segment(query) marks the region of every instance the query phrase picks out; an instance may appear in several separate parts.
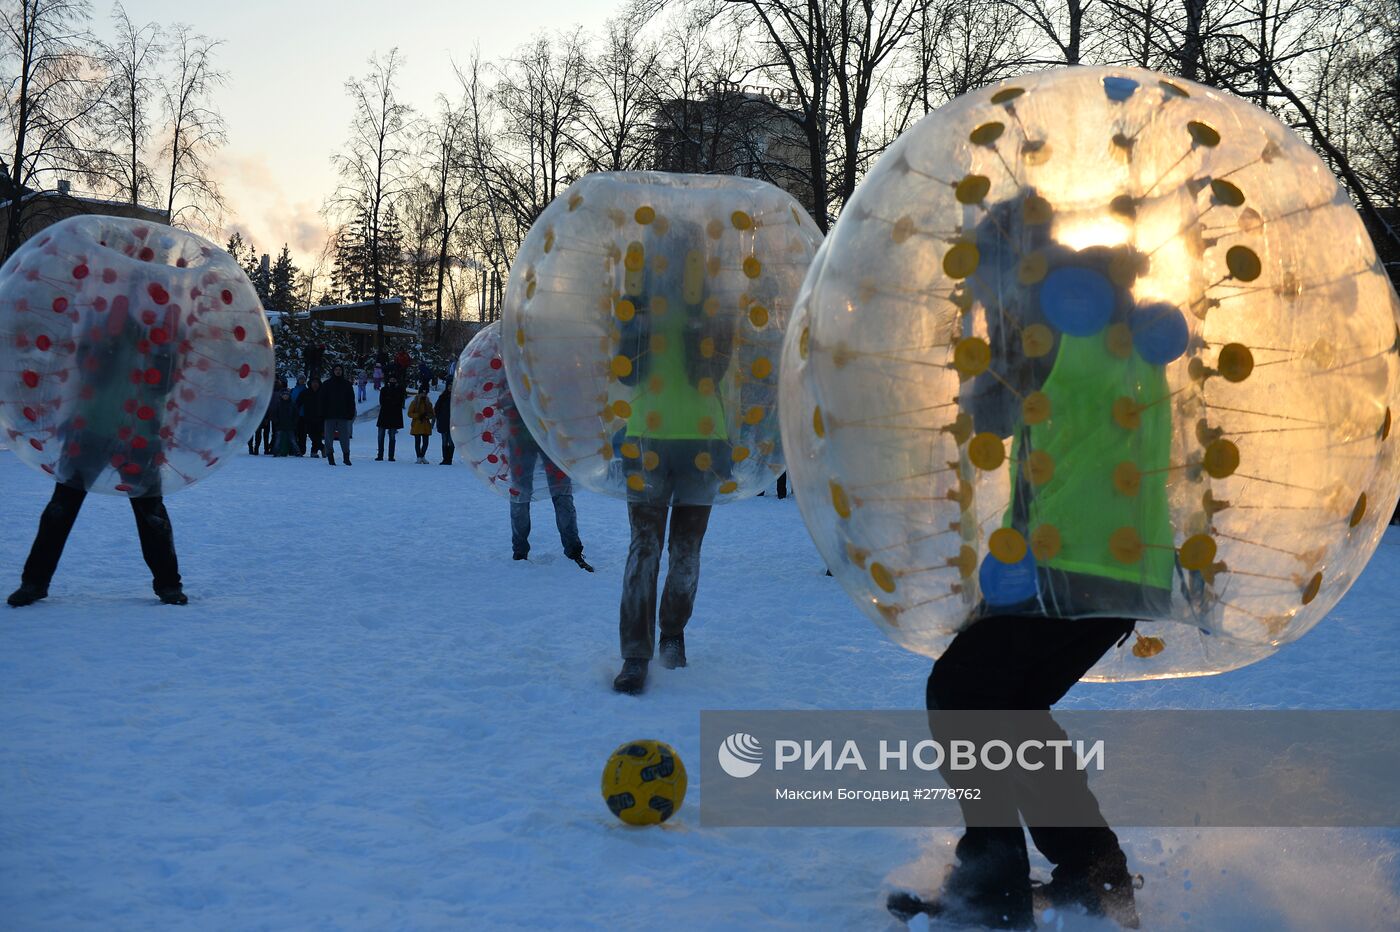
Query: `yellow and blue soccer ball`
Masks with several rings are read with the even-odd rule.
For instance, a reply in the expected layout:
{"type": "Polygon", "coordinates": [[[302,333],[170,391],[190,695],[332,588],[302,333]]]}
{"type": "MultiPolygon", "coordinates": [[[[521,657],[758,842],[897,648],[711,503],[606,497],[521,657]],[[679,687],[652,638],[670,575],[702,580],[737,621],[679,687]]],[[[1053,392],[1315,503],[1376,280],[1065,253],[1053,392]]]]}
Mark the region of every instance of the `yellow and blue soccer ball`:
{"type": "Polygon", "coordinates": [[[687,775],[679,755],[666,743],[654,740],[638,740],[623,744],[612,753],[605,767],[601,782],[602,794],[610,810],[623,821],[632,825],[654,825],[668,820],[681,807],[687,787],[687,775]]]}

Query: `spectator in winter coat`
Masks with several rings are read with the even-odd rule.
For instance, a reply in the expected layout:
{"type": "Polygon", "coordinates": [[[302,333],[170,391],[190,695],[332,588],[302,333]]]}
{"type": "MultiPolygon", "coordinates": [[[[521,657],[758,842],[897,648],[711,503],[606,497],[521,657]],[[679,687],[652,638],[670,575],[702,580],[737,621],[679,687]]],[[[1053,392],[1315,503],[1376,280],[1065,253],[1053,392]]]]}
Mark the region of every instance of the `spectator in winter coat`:
{"type": "Polygon", "coordinates": [[[359,368],[356,379],[357,397],[357,402],[365,402],[367,399],[367,388],[368,378],[365,368],[359,368]]]}
{"type": "Polygon", "coordinates": [[[378,454],[375,460],[380,461],[384,460],[386,432],[388,437],[388,461],[393,462],[395,458],[395,447],[397,431],[403,428],[403,415],[405,395],[397,376],[391,372],[385,385],[379,394],[380,411],[376,422],[378,430],[378,454]]]}
{"type": "Polygon", "coordinates": [[[451,465],[455,450],[455,445],[452,439],[450,430],[451,399],[453,388],[453,380],[448,378],[434,406],[434,411],[436,428],[440,436],[442,459],[439,465],[451,465]]]}
{"type": "Polygon", "coordinates": [[[311,442],[310,455],[321,456],[323,452],[322,441],[324,428],[321,384],[319,378],[312,378],[307,387],[301,394],[298,400],[300,418],[298,430],[304,429],[311,442]]]}
{"type": "Polygon", "coordinates": [[[428,397],[426,389],[419,392],[409,407],[408,414],[412,421],[410,430],[415,443],[416,464],[427,464],[426,455],[432,432],[434,413],[434,408],[428,397]]]}
{"type": "Polygon", "coordinates": [[[319,379],[324,356],[324,346],[319,343],[314,343],[307,346],[304,352],[304,359],[307,370],[306,374],[309,379],[319,379]]]}
{"type": "Polygon", "coordinates": [[[377,394],[382,388],[384,373],[383,367],[377,363],[373,367],[372,376],[373,387],[377,394]]]}
{"type": "Polygon", "coordinates": [[[435,381],[431,370],[426,361],[420,361],[418,368],[418,374],[420,387],[420,391],[427,392],[435,381]]]}
{"type": "Polygon", "coordinates": [[[411,361],[405,350],[399,350],[394,357],[394,369],[401,386],[405,385],[409,367],[411,361]]]}
{"type": "Polygon", "coordinates": [[[338,432],[345,465],[352,465],[349,444],[352,434],[352,426],[356,413],[356,403],[354,389],[345,377],[343,366],[335,365],[332,371],[332,376],[322,389],[321,407],[324,420],[324,448],[329,465],[336,466],[332,442],[338,432]]]}
{"type": "Polygon", "coordinates": [[[274,432],[274,442],[272,446],[275,457],[287,457],[293,448],[293,437],[298,421],[297,407],[289,389],[284,388],[275,398],[270,411],[271,426],[274,432]]]}
{"type": "Polygon", "coordinates": [[[258,455],[260,445],[264,454],[273,453],[272,420],[272,414],[280,393],[285,387],[285,382],[279,378],[275,382],[274,390],[270,398],[262,420],[249,437],[248,444],[248,451],[250,455],[258,455]]]}

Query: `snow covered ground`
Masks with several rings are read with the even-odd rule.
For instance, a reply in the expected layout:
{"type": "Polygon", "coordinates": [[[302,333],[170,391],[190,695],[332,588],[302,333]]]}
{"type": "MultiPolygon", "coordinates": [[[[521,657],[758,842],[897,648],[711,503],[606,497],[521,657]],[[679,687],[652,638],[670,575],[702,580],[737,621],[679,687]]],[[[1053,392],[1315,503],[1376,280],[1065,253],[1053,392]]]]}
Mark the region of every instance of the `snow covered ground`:
{"type": "MultiPolygon", "coordinates": [[[[218,476],[169,500],[190,606],[156,605],[125,502],[90,498],[45,603],[18,611],[0,608],[0,929],[454,929],[502,927],[891,928],[882,900],[890,885],[935,888],[956,834],[949,830],[719,830],[698,825],[699,710],[919,707],[929,664],[887,642],[824,574],[793,503],[767,497],[716,510],[706,542],[699,603],[687,640],[690,668],[656,672],[645,697],[618,697],[608,687],[617,667],[616,612],[627,534],[623,504],[580,494],[581,532],[598,573],[588,576],[562,557],[548,504],[536,505],[531,562],[511,562],[506,507],[460,467],[415,466],[406,432],[395,464],[373,462],[373,428],[358,424],[351,469],[314,460],[239,456],[218,476]],[[610,816],[597,791],[602,762],[617,744],[641,736],[672,742],[692,769],[692,793],[676,818],[660,829],[631,830],[610,816]]],[[[1138,900],[1145,929],[1383,929],[1400,927],[1400,833],[1380,831],[1125,830],[1130,865],[1147,878],[1138,900]]],[[[1395,708],[1400,677],[1400,537],[1392,531],[1365,576],[1326,623],[1272,659],[1226,676],[1152,684],[1080,685],[1066,700],[1067,707],[1395,708]]],[[[17,576],[51,483],[0,449],[0,579],[7,593],[17,576]]],[[[1059,917],[1055,928],[1098,929],[1084,917],[1059,917]]]]}

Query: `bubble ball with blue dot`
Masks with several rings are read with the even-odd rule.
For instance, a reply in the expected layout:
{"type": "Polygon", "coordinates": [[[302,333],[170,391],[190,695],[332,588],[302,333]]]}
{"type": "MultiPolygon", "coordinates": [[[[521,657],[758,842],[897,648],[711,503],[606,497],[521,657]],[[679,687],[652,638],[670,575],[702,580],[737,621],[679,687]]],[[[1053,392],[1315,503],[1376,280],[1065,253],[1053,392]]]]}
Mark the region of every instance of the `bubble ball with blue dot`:
{"type": "Polygon", "coordinates": [[[1136,618],[1138,630],[1091,671],[1090,679],[1140,679],[1217,673],[1257,661],[1308,631],[1334,606],[1366,565],[1395,506],[1400,467],[1391,421],[1400,397],[1400,302],[1346,193],[1310,146],[1267,113],[1216,90],[1144,70],[1079,67],[1023,76],[965,95],[923,119],[890,148],[854,193],[808,275],[784,354],[782,438],[799,504],[822,554],[849,594],[900,645],[934,658],[965,627],[991,615],[1136,618]]]}

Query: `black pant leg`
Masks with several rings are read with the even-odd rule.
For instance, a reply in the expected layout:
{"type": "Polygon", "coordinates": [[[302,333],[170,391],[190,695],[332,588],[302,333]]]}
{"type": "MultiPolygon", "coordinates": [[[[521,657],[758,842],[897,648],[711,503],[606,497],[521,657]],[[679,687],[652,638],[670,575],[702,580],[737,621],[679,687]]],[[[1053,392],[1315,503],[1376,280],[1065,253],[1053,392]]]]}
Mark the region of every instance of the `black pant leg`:
{"type": "Polygon", "coordinates": [[[621,654],[624,659],[650,659],[654,652],[657,584],[667,513],[666,505],[629,503],[628,510],[631,535],[620,609],[620,640],[621,654]]]}
{"type": "Polygon", "coordinates": [[[143,498],[131,498],[130,502],[136,523],[143,557],[152,573],[154,590],[158,591],[180,587],[181,583],[173,537],[173,530],[168,513],[160,496],[143,498]]]}
{"type": "Polygon", "coordinates": [[[28,585],[47,588],[57,567],[67,540],[87,493],[81,489],[57,483],[49,503],[42,512],[36,536],[22,572],[22,582],[28,585]]]}
{"type": "Polygon", "coordinates": [[[701,547],[712,507],[705,505],[677,505],[672,508],[668,549],[667,576],[660,606],[660,632],[663,637],[673,637],[681,635],[692,613],[698,587],[701,547]]]}

